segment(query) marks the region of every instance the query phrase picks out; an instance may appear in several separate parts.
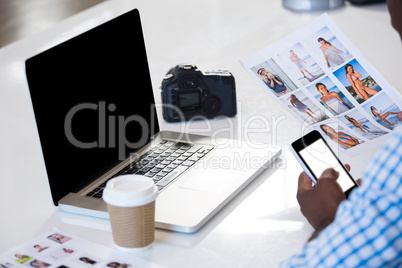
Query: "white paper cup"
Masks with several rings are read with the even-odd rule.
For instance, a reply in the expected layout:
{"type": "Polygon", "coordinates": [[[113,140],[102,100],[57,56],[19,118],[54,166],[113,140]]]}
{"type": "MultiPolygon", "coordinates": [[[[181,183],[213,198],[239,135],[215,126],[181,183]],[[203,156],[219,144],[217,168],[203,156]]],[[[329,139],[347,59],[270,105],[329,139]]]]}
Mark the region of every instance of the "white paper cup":
{"type": "Polygon", "coordinates": [[[152,180],[147,177],[139,175],[123,175],[110,180],[107,184],[103,194],[103,198],[107,205],[110,218],[114,242],[120,250],[131,253],[139,252],[151,248],[154,240],[155,229],[155,200],[158,195],[158,189],[152,180]]]}

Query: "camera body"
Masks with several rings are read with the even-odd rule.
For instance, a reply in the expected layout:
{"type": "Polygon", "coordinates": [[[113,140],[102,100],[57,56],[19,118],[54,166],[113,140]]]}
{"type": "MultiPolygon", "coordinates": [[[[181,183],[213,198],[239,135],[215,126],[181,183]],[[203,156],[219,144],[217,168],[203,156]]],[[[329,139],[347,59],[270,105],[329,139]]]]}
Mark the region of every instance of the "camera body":
{"type": "Polygon", "coordinates": [[[174,122],[210,118],[214,118],[220,116],[235,116],[237,112],[236,103],[235,81],[233,76],[228,70],[201,71],[194,65],[178,65],[169,70],[162,82],[161,87],[161,94],[163,106],[163,118],[169,122],[174,122]]]}

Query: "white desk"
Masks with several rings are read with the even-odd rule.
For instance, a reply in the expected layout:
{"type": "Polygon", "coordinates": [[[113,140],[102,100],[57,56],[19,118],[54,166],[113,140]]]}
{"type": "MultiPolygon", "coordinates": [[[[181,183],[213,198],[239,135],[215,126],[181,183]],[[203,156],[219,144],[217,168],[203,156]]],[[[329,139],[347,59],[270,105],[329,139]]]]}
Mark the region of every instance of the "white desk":
{"type": "MultiPolygon", "coordinates": [[[[162,78],[169,68],[179,63],[196,63],[200,68],[211,69],[225,68],[232,71],[236,79],[238,100],[240,104],[238,116],[232,120],[235,131],[223,133],[238,138],[249,138],[245,127],[251,120],[251,127],[261,129],[258,133],[248,134],[250,138],[284,147],[284,154],[272,170],[262,174],[197,233],[189,235],[157,230],[154,248],[140,255],[144,259],[169,267],[248,267],[274,267],[282,260],[299,250],[311,233],[311,228],[300,213],[295,197],[298,173],[302,170],[287,149],[288,144],[300,136],[302,125],[265,93],[243,70],[238,60],[250,55],[304,25],[318,16],[322,12],[304,14],[291,12],[282,8],[280,0],[248,1],[229,0],[177,1],[154,1],[110,0],[66,20],[55,27],[0,49],[0,218],[0,252],[33,238],[55,226],[64,231],[109,246],[113,245],[108,221],[60,212],[52,203],[42,158],[24,72],[24,59],[135,7],[139,8],[142,18],[153,84],[157,101],[160,101],[159,86],[162,78]],[[260,116],[269,122],[269,126],[265,126],[254,117],[260,116]]],[[[386,5],[381,4],[365,7],[345,6],[328,13],[362,52],[394,87],[401,88],[402,46],[398,35],[391,27],[386,5]]],[[[358,176],[370,154],[347,160],[353,167],[353,175],[358,176]]],[[[205,124],[196,123],[186,127],[193,132],[205,134],[205,124]]],[[[230,124],[224,120],[212,120],[212,132],[230,124]]],[[[179,130],[184,124],[168,124],[161,120],[163,129],[179,130]]]]}

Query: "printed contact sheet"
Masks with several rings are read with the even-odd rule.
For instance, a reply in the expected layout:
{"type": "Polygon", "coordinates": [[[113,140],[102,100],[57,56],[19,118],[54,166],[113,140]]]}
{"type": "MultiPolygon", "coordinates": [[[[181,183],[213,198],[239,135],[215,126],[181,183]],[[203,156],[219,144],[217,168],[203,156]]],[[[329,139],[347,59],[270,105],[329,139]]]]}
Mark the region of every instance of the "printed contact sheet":
{"type": "Polygon", "coordinates": [[[137,267],[152,268],[160,268],[161,266],[146,261],[138,257],[120,252],[118,250],[106,247],[60,231],[55,228],[41,235],[36,238],[6,252],[0,254],[0,268],[19,267],[39,267],[76,268],[94,267],[101,268],[133,268],[137,267]]]}
{"type": "Polygon", "coordinates": [[[306,130],[316,129],[328,140],[332,147],[338,147],[340,151],[349,155],[354,155],[377,146],[402,119],[402,100],[400,96],[368,61],[331,19],[327,14],[323,14],[308,25],[250,56],[240,61],[247,72],[265,91],[303,123],[306,130]]]}

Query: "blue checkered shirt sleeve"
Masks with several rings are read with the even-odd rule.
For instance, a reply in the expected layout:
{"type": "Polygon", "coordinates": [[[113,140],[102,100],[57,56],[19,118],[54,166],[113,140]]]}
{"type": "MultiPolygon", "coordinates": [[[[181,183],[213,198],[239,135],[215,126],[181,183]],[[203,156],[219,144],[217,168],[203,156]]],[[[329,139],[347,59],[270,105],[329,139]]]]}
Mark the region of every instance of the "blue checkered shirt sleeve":
{"type": "Polygon", "coordinates": [[[364,171],[362,186],[352,192],[348,200],[341,203],[338,209],[334,222],[320,233],[318,237],[305,245],[301,252],[282,262],[279,267],[402,267],[402,134],[402,127],[395,129],[388,139],[364,171]]]}

